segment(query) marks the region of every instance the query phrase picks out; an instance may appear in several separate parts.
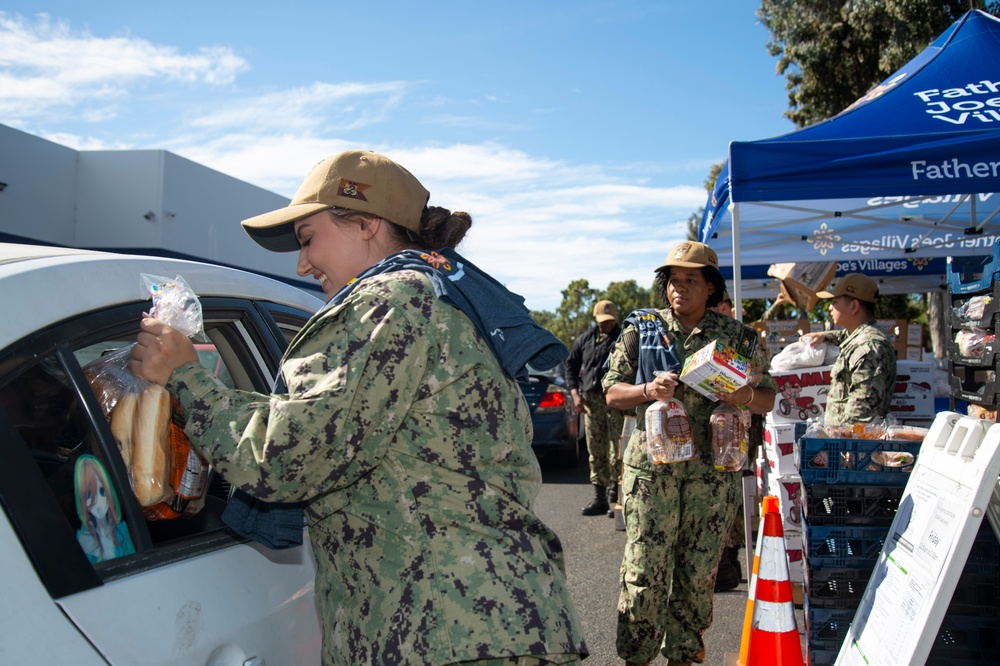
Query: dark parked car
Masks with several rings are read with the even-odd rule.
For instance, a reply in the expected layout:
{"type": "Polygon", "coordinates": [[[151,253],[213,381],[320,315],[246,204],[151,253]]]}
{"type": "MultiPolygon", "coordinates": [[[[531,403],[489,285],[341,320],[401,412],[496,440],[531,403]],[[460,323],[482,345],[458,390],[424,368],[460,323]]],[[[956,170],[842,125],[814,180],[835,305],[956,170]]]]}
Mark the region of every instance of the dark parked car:
{"type": "Polygon", "coordinates": [[[541,371],[529,367],[529,377],[518,382],[531,410],[534,433],[532,447],[538,458],[561,466],[572,467],[579,462],[580,453],[581,419],[574,413],[572,400],[557,369],[541,371]]]}

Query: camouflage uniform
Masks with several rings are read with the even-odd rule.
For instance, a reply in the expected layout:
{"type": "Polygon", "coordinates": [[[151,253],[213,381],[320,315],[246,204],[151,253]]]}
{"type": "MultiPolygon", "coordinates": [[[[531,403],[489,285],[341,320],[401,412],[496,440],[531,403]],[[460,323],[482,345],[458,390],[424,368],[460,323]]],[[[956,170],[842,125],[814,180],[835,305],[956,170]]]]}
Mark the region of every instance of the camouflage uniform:
{"type": "MultiPolygon", "coordinates": [[[[627,541],[621,568],[621,590],[618,608],[617,650],[620,657],[631,662],[647,662],[655,658],[659,649],[671,661],[701,661],[704,656],[703,632],[711,625],[715,573],[724,543],[741,504],[741,474],[714,470],[709,435],[709,417],[717,405],[681,383],[674,394],[687,408],[698,455],[694,460],[657,466],[647,460],[645,426],[646,403],[637,407],[637,425],[624,454],[623,494],[627,541]]],[[[660,311],[681,361],[716,339],[731,345],[749,328],[733,319],[709,310],[700,324],[688,335],[669,309],[660,311]]],[[[628,322],[610,357],[610,369],[603,381],[605,389],[617,383],[635,383],[638,359],[629,357],[624,342],[637,334],[633,325],[628,322]]],[[[761,388],[777,388],[769,374],[766,348],[759,344],[751,359],[755,368],[763,372],[761,388]]]]}
{"type": "Polygon", "coordinates": [[[839,346],[840,353],[831,370],[831,380],[824,419],[826,425],[850,425],[888,416],[896,378],[896,355],[892,344],[887,335],[870,320],[850,333],[843,329],[824,333],[822,340],[839,346]]]}
{"type": "Polygon", "coordinates": [[[558,539],[531,509],[541,483],[541,472],[530,446],[532,435],[529,410],[516,382],[504,374],[489,348],[464,313],[437,300],[428,276],[407,270],[366,278],[346,300],[315,315],[292,341],[280,366],[288,394],[267,395],[226,389],[195,363],[175,370],[168,387],[180,401],[187,419],[186,432],[227,481],[264,501],[304,503],[317,570],[316,599],[323,627],[324,664],[441,664],[525,655],[550,655],[549,663],[573,663],[587,648],[566,584],[563,553],[558,539]]]}
{"type": "Polygon", "coordinates": [[[621,462],[618,458],[618,447],[623,427],[624,415],[622,411],[608,407],[604,391],[582,391],[581,395],[588,411],[585,416],[585,432],[589,455],[590,481],[593,485],[607,486],[621,478],[621,462]]]}

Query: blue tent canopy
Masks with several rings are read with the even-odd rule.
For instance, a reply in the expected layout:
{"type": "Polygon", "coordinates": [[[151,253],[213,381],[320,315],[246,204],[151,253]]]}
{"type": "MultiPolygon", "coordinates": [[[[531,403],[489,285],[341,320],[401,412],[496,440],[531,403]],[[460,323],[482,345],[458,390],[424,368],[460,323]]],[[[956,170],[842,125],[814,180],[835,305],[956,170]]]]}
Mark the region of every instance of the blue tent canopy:
{"type": "MultiPolygon", "coordinates": [[[[978,10],[969,11],[910,62],[840,114],[809,127],[774,138],[730,144],[729,157],[706,206],[699,230],[700,239],[715,248],[723,266],[746,267],[793,261],[836,261],[841,274],[847,266],[877,277],[908,270],[915,276],[926,270],[944,271],[944,257],[986,255],[1000,239],[1000,98],[1000,20],[978,10]]],[[[736,283],[734,297],[741,297],[736,283]]]]}

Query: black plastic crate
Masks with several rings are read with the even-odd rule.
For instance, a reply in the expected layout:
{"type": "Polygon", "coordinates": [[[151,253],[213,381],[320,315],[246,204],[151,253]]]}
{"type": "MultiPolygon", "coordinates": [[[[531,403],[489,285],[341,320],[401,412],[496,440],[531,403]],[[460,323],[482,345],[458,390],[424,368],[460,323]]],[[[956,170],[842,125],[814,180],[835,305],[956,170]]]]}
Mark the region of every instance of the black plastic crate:
{"type": "Polygon", "coordinates": [[[977,404],[991,406],[997,406],[998,386],[995,374],[995,368],[972,365],[965,365],[949,359],[951,394],[955,399],[977,404]]]}
{"type": "Polygon", "coordinates": [[[979,293],[970,293],[958,295],[952,295],[950,307],[947,314],[948,325],[953,329],[975,327],[992,329],[999,319],[997,316],[1000,312],[1000,281],[995,281],[988,289],[979,293]],[[982,296],[991,300],[983,306],[982,312],[977,312],[980,316],[960,315],[955,312],[956,308],[960,309],[974,298],[982,298],[982,296]]]}
{"type": "Polygon", "coordinates": [[[904,486],[836,485],[821,484],[803,484],[803,504],[806,522],[811,525],[850,525],[874,527],[879,526],[889,527],[894,518],[904,491],[904,486]]]}
{"type": "Polygon", "coordinates": [[[1000,277],[1000,245],[994,245],[992,254],[980,257],[947,257],[947,281],[952,294],[974,294],[987,291],[1000,277]]]}
{"type": "Polygon", "coordinates": [[[854,568],[813,568],[807,561],[804,567],[804,591],[811,607],[829,609],[855,609],[861,603],[867,585],[875,566],[854,568]]]}
{"type": "Polygon", "coordinates": [[[989,521],[984,519],[973,543],[963,572],[988,574],[1000,572],[1000,542],[995,534],[989,521]]]}
{"type": "MultiPolygon", "coordinates": [[[[926,663],[952,664],[975,663],[996,664],[1000,648],[1000,617],[964,616],[950,613],[943,618],[926,663]]],[[[820,659],[826,659],[829,652],[835,658],[848,634],[857,609],[833,609],[813,608],[807,604],[805,614],[807,647],[810,653],[816,653],[820,659]]]]}
{"type": "Polygon", "coordinates": [[[872,440],[817,438],[801,438],[800,443],[800,455],[799,466],[800,476],[804,484],[905,485],[914,466],[922,442],[894,440],[872,440]]]}
{"type": "Polygon", "coordinates": [[[966,569],[962,572],[948,608],[948,613],[963,615],[987,617],[995,617],[1000,616],[1000,572],[986,573],[985,574],[966,569]]]}
{"type": "Polygon", "coordinates": [[[804,546],[806,561],[812,568],[858,568],[873,567],[877,562],[888,532],[888,527],[849,526],[843,525],[814,525],[806,523],[804,533],[804,546]]]}
{"type": "Polygon", "coordinates": [[[995,368],[1000,349],[1000,317],[994,317],[994,321],[989,322],[987,326],[974,326],[970,325],[958,327],[952,327],[946,350],[947,358],[957,364],[974,367],[995,368]],[[992,335],[994,339],[983,346],[982,353],[974,356],[963,354],[955,340],[961,331],[970,331],[974,329],[978,329],[985,335],[992,335]]]}

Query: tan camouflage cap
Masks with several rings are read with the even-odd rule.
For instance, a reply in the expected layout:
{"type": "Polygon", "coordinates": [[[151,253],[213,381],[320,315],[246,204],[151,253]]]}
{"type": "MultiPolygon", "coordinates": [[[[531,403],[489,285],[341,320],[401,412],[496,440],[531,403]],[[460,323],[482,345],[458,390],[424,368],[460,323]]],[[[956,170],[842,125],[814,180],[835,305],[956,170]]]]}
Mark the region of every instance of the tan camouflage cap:
{"type": "Polygon", "coordinates": [[[596,303],[594,308],[593,315],[595,319],[598,323],[609,320],[613,320],[618,321],[618,311],[616,306],[611,300],[601,300],[596,303]]]}
{"type": "Polygon", "coordinates": [[[326,158],[310,171],[287,207],[244,220],[241,224],[252,240],[266,249],[277,252],[299,251],[300,247],[294,233],[294,222],[326,209],[339,207],[374,215],[416,232],[420,231],[420,219],[430,194],[409,171],[385,156],[367,150],[350,150],[326,158]]]}
{"type": "Polygon", "coordinates": [[[674,266],[692,268],[710,267],[719,270],[718,256],[712,248],[705,244],[694,241],[685,241],[674,247],[668,254],[664,264],[657,268],[657,271],[665,267],[674,266]]]}
{"type": "Polygon", "coordinates": [[[836,284],[828,291],[821,291],[816,294],[819,298],[828,299],[843,295],[846,295],[865,302],[874,303],[879,295],[878,285],[874,280],[861,273],[850,273],[837,280],[836,284]]]}

